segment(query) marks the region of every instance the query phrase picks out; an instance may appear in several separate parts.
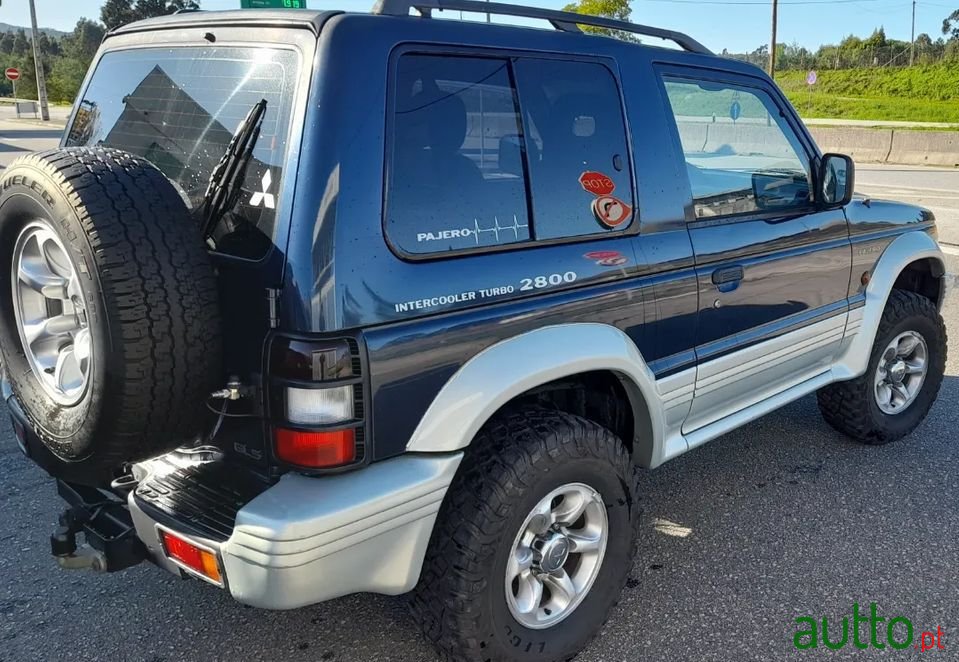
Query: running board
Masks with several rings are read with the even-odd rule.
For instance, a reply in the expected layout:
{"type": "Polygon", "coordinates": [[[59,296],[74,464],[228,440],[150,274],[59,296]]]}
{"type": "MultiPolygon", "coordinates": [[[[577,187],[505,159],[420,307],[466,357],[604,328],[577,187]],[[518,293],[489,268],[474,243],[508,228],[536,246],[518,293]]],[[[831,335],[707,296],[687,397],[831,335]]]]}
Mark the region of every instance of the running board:
{"type": "Polygon", "coordinates": [[[831,369],[826,371],[768,398],[743,409],[737,412],[684,435],[688,451],[744,425],[766,414],[776,410],[835,381],[831,369]]]}

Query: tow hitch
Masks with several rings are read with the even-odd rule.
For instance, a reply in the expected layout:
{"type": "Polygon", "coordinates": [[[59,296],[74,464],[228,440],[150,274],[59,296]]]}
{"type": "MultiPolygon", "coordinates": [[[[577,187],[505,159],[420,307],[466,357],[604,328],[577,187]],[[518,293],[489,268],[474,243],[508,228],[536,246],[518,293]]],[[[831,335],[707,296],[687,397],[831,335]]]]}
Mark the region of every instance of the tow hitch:
{"type": "Polygon", "coordinates": [[[147,558],[146,549],[137,537],[127,505],[113,493],[90,487],[77,485],[57,480],[58,494],[71,505],[59,517],[59,526],[51,537],[51,552],[61,567],[67,569],[89,569],[99,572],[114,572],[136,565],[147,558]],[[86,544],[78,545],[77,536],[80,532],[86,544]]]}

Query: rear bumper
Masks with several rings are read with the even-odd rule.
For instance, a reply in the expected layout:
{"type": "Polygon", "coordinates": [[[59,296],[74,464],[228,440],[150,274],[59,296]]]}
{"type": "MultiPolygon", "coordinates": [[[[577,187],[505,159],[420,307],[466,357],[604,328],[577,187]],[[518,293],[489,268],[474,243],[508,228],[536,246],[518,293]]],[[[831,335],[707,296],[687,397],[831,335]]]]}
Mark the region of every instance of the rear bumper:
{"type": "MultiPolygon", "coordinates": [[[[461,453],[437,455],[406,455],[370,465],[362,470],[318,479],[290,473],[238,510],[231,535],[224,541],[211,540],[181,531],[176,532],[218,553],[226,587],[238,601],[264,609],[292,609],[360,591],[395,595],[411,590],[417,582],[439,507],[462,457],[461,453]]],[[[182,570],[164,556],[158,535],[158,521],[150,517],[131,492],[128,503],[138,535],[157,564],[179,574],[182,570]]]]}

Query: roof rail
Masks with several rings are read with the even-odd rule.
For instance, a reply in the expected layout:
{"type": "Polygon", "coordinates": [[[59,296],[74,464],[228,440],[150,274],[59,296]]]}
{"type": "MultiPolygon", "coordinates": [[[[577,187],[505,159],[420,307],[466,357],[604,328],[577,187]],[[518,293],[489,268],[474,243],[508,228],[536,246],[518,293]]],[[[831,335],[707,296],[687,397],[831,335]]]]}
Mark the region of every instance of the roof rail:
{"type": "Polygon", "coordinates": [[[687,51],[703,54],[713,54],[710,50],[691,37],[683,33],[602,17],[577,13],[480,0],[378,0],[370,12],[378,15],[408,16],[411,9],[416,9],[423,17],[429,17],[432,10],[446,10],[514,16],[546,20],[559,30],[570,32],[582,32],[577,25],[586,25],[633,33],[672,41],[687,51]]]}

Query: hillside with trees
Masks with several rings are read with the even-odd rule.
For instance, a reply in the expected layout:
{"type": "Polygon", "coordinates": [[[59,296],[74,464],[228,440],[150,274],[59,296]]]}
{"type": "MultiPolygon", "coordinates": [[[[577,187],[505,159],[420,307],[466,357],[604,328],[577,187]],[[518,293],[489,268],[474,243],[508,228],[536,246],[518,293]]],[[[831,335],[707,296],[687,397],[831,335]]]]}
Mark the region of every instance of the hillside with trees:
{"type": "MultiPolygon", "coordinates": [[[[106,0],[101,10],[99,22],[85,18],[80,19],[71,33],[62,33],[51,30],[40,30],[38,41],[50,102],[72,103],[78,91],[87,70],[107,30],[132,21],[169,14],[181,9],[198,8],[200,3],[190,0],[106,0]]],[[[17,84],[17,97],[35,100],[37,95],[35,64],[31,39],[23,28],[18,28],[0,33],[0,60],[4,68],[13,66],[20,70],[21,77],[17,84]]],[[[13,85],[4,78],[0,83],[0,96],[13,96],[13,85]]]]}

